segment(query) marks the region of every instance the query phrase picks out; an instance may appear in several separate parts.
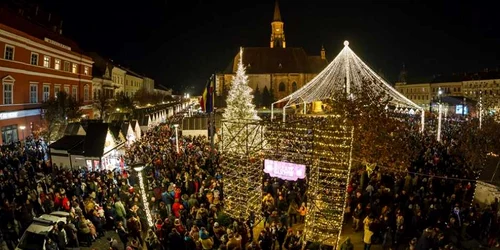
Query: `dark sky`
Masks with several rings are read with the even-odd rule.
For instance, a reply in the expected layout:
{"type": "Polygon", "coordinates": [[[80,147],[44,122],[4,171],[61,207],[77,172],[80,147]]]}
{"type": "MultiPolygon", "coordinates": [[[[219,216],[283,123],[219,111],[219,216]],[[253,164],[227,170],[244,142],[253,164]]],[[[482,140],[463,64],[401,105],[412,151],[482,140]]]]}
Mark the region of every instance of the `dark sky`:
{"type": "MultiPolygon", "coordinates": [[[[376,71],[382,71],[388,80],[395,81],[404,62],[408,71],[409,79],[419,80],[428,78],[435,74],[481,70],[485,68],[496,69],[500,64],[497,59],[500,55],[500,20],[494,11],[496,7],[488,2],[472,1],[468,4],[450,1],[440,3],[412,1],[294,0],[280,0],[280,7],[288,47],[304,47],[309,54],[319,55],[321,45],[325,46],[328,58],[332,60],[341,49],[343,40],[349,40],[351,49],[376,71]]],[[[171,1],[145,0],[141,1],[89,0],[77,3],[73,1],[47,1],[43,4],[47,10],[55,12],[64,18],[64,33],[77,41],[84,50],[97,52],[152,78],[158,83],[184,91],[193,86],[195,90],[186,90],[196,95],[213,72],[223,70],[238,51],[239,46],[269,46],[270,24],[273,16],[274,0],[260,1],[171,1]]]]}

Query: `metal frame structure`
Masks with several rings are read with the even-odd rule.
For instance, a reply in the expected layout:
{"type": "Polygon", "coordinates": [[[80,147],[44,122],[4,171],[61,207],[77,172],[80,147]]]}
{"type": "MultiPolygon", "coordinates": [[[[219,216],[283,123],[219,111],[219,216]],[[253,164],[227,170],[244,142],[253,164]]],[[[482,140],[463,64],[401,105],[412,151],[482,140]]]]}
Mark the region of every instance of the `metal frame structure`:
{"type": "Polygon", "coordinates": [[[346,189],[350,178],[353,134],[353,128],[345,125],[343,120],[337,117],[328,116],[324,117],[306,117],[286,123],[278,122],[268,123],[266,127],[266,146],[263,150],[265,158],[274,160],[287,161],[307,165],[307,186],[308,213],[305,223],[305,233],[306,241],[313,242],[319,242],[325,245],[338,246],[343,223],[345,204],[347,197],[346,189]]]}
{"type": "Polygon", "coordinates": [[[261,121],[234,121],[222,120],[221,125],[221,133],[222,141],[220,150],[223,156],[222,165],[222,169],[224,177],[224,211],[233,218],[239,218],[248,219],[250,215],[254,216],[256,222],[261,220],[262,196],[261,192],[262,188],[262,149],[265,145],[264,134],[264,127],[261,121]]]}

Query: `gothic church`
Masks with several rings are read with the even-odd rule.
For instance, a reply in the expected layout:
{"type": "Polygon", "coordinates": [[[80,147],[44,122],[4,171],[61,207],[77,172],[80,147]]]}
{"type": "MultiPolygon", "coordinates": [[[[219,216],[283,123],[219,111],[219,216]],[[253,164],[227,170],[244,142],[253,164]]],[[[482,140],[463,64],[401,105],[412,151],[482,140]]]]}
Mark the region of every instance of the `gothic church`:
{"type": "MultiPolygon", "coordinates": [[[[243,64],[245,65],[250,87],[257,93],[255,99],[257,106],[267,106],[269,109],[270,102],[278,100],[294,92],[311,80],[327,66],[326,51],[322,47],[320,56],[309,56],[302,47],[291,48],[286,46],[284,26],[277,1],[276,0],[273,19],[271,23],[271,35],[269,47],[243,47],[243,64]],[[263,100],[270,97],[266,98],[264,92],[269,93],[272,100],[263,100]]],[[[225,94],[229,90],[231,82],[237,70],[237,66],[239,59],[239,53],[237,53],[225,71],[217,74],[215,87],[216,91],[217,99],[224,99],[225,94]]]]}

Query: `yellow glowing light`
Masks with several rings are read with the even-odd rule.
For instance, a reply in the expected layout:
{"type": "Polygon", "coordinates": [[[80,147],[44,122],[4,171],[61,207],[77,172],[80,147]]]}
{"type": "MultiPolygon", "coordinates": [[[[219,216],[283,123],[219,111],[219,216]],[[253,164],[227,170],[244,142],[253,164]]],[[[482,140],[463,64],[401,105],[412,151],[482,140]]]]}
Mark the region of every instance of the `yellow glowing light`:
{"type": "Polygon", "coordinates": [[[138,174],[140,189],[142,199],[144,206],[144,210],[146,214],[147,220],[150,227],[154,225],[151,213],[149,206],[149,203],[147,199],[144,182],[142,171],[145,168],[143,167],[137,167],[133,169],[138,173],[138,174]]]}
{"type": "Polygon", "coordinates": [[[339,117],[329,117],[325,119],[319,118],[307,119],[286,124],[279,123],[266,127],[266,140],[270,146],[266,150],[266,156],[306,165],[308,166],[308,188],[307,192],[308,202],[308,215],[305,222],[304,233],[307,241],[314,242],[320,242],[326,245],[338,246],[338,240],[340,236],[343,222],[347,186],[350,176],[353,131],[352,127],[346,126],[339,117]]]}

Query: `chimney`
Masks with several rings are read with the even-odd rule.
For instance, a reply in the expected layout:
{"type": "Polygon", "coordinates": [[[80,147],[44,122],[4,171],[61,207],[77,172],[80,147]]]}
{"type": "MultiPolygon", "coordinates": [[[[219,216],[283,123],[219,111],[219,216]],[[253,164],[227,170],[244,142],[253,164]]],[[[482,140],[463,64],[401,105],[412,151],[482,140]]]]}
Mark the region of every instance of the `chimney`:
{"type": "Polygon", "coordinates": [[[484,72],[488,73],[489,69],[487,67],[486,69],[485,67],[484,72]]]}
{"type": "Polygon", "coordinates": [[[49,13],[48,18],[48,22],[52,21],[51,20],[51,13],[49,13]]]}
{"type": "Polygon", "coordinates": [[[39,7],[37,4],[35,11],[35,16],[37,16],[38,15],[39,7]]]}
{"type": "Polygon", "coordinates": [[[59,34],[62,35],[62,32],[63,20],[60,21],[59,30],[59,34]]]}

